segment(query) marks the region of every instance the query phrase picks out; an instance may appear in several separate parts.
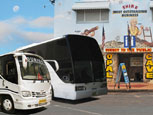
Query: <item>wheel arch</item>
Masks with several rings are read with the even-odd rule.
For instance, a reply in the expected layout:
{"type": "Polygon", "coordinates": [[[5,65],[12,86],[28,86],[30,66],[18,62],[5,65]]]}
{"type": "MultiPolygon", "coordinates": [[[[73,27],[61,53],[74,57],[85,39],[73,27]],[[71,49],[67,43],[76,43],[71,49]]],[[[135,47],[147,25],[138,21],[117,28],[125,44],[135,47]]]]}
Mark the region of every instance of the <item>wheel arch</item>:
{"type": "Polygon", "coordinates": [[[7,96],[11,98],[14,104],[14,97],[10,94],[0,94],[0,103],[2,103],[2,98],[7,96]]]}

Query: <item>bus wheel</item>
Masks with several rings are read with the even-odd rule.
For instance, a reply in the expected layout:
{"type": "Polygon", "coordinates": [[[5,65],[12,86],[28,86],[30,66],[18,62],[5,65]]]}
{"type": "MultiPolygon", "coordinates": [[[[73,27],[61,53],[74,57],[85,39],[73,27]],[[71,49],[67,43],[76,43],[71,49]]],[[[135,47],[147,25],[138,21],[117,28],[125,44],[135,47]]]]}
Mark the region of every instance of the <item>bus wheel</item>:
{"type": "Polygon", "coordinates": [[[2,106],[2,110],[6,113],[10,113],[8,114],[13,113],[15,112],[14,108],[14,104],[11,98],[12,97],[7,96],[2,98],[2,104],[1,102],[2,106]]]}

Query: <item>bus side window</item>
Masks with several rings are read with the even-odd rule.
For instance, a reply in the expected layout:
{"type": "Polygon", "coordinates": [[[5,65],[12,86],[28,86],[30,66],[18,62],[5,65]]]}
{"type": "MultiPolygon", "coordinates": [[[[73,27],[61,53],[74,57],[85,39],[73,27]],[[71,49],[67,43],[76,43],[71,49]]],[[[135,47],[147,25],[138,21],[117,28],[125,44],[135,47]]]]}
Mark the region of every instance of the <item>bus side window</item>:
{"type": "Polygon", "coordinates": [[[1,59],[0,60],[0,75],[3,76],[3,67],[1,59]]]}
{"type": "Polygon", "coordinates": [[[9,81],[10,82],[17,84],[17,76],[16,65],[15,67],[16,63],[15,65],[15,60],[9,60],[11,61],[7,61],[5,66],[6,68],[5,79],[9,81]]]}
{"type": "Polygon", "coordinates": [[[8,81],[12,83],[18,84],[16,83],[18,83],[18,79],[16,65],[15,60],[12,54],[10,55],[4,56],[0,58],[0,76],[1,74],[3,78],[8,81]]]}

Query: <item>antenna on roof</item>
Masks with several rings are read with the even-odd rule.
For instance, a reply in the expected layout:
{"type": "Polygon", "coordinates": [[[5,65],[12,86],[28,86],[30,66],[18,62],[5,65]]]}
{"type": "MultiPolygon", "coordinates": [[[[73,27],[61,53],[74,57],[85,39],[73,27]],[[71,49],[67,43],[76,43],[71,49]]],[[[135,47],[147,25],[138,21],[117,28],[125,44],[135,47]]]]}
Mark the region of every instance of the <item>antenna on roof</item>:
{"type": "Polygon", "coordinates": [[[49,0],[51,3],[52,4],[54,5],[55,1],[56,0],[49,0]]]}

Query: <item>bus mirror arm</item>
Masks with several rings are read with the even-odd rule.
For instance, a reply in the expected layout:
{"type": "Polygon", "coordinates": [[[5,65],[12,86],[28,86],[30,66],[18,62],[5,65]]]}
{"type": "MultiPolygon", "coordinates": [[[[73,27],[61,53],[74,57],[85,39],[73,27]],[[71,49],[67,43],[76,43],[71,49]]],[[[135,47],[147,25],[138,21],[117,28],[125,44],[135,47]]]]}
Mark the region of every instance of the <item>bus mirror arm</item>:
{"type": "Polygon", "coordinates": [[[2,84],[3,88],[5,85],[4,80],[3,78],[2,84]]]}
{"type": "Polygon", "coordinates": [[[3,78],[0,74],[0,79],[4,79],[3,78]]]}
{"type": "Polygon", "coordinates": [[[56,71],[60,70],[59,69],[59,65],[57,61],[54,61],[56,67],[56,71]]]}
{"type": "Polygon", "coordinates": [[[3,88],[5,85],[4,81],[5,83],[5,81],[3,77],[1,76],[3,75],[0,75],[0,79],[2,79],[2,84],[3,88]]]}
{"type": "Polygon", "coordinates": [[[59,65],[58,62],[56,60],[45,60],[46,62],[50,63],[51,66],[53,67],[52,64],[54,65],[55,68],[54,69],[55,69],[55,71],[58,71],[59,70],[59,65]],[[50,62],[52,62],[50,63],[50,62]],[[53,63],[51,64],[51,63],[53,63]]]}

